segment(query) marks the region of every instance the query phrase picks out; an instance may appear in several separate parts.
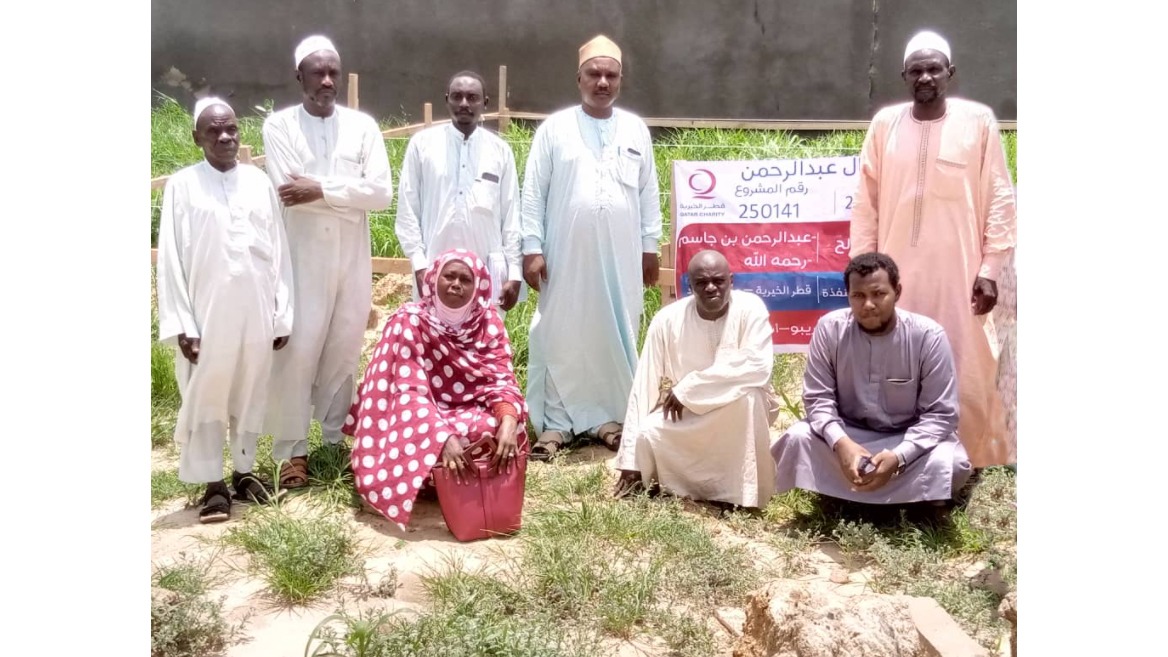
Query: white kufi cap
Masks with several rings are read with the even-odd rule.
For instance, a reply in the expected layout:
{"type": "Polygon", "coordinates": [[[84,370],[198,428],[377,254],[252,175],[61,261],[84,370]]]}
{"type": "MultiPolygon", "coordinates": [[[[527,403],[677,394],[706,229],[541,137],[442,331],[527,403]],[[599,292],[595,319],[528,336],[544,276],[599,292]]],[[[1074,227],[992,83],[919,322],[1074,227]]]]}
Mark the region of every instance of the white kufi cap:
{"type": "Polygon", "coordinates": [[[218,97],[210,96],[198,100],[194,108],[193,115],[193,120],[196,125],[201,114],[208,108],[215,105],[222,105],[231,110],[231,106],[227,103],[218,97]]]}
{"type": "Polygon", "coordinates": [[[909,41],[904,54],[905,63],[911,55],[922,50],[933,50],[942,53],[952,65],[952,61],[949,45],[947,41],[935,32],[929,31],[921,31],[909,41]]]}
{"type": "Polygon", "coordinates": [[[321,50],[331,51],[339,56],[338,52],[331,41],[326,37],[319,35],[314,35],[306,38],[297,46],[294,57],[295,61],[294,65],[297,69],[302,62],[308,55],[321,50]]]}

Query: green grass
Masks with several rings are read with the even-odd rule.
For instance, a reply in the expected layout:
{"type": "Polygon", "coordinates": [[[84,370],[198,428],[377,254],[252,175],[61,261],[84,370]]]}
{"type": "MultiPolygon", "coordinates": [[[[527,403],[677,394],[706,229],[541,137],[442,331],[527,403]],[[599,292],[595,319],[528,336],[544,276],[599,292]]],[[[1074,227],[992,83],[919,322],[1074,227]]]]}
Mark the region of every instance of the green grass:
{"type": "Polygon", "coordinates": [[[251,556],[251,570],[266,582],[270,591],[278,599],[291,604],[300,604],[316,599],[332,590],[343,577],[363,574],[363,564],[355,534],[343,516],[336,514],[329,506],[309,504],[293,512],[287,504],[275,503],[255,507],[248,512],[242,523],[229,529],[223,539],[225,545],[243,549],[251,556]]]}
{"type": "Polygon", "coordinates": [[[208,598],[208,591],[218,582],[210,573],[210,560],[198,560],[184,557],[169,565],[156,568],[152,576],[151,615],[151,657],[201,657],[219,653],[241,636],[244,623],[230,624],[223,617],[223,600],[208,598]]]}
{"type": "Polygon", "coordinates": [[[606,642],[653,638],[669,646],[675,656],[695,657],[713,654],[717,639],[703,621],[718,604],[742,604],[746,594],[758,583],[759,572],[744,547],[719,544],[704,520],[684,511],[680,500],[640,497],[618,502],[607,495],[611,484],[601,464],[567,467],[533,464],[529,469],[528,505],[523,528],[509,551],[497,550],[488,567],[471,568],[454,556],[421,577],[430,607],[417,616],[341,613],[312,635],[309,654],[357,656],[420,655],[547,655],[582,656],[603,654],[606,642]]]}
{"type": "MultiPolygon", "coordinates": [[[[174,348],[158,342],[159,330],[159,322],[156,296],[151,294],[151,357],[150,362],[151,384],[151,445],[156,448],[172,444],[176,419],[181,402],[179,390],[174,370],[174,348]]],[[[156,280],[155,269],[151,267],[151,289],[155,290],[156,280]]]]}
{"type": "Polygon", "coordinates": [[[463,614],[447,611],[426,614],[417,620],[376,610],[354,614],[340,614],[329,620],[340,627],[319,627],[311,634],[305,654],[311,657],[450,657],[454,655],[469,657],[599,657],[601,652],[573,627],[560,625],[549,619],[493,615],[486,611],[475,609],[463,614]]]}
{"type": "Polygon", "coordinates": [[[184,594],[197,596],[206,594],[211,588],[221,583],[221,579],[212,574],[211,566],[214,558],[197,558],[182,554],[172,563],[161,566],[156,566],[153,573],[153,586],[184,594]]]}
{"type": "Polygon", "coordinates": [[[309,440],[309,486],[315,487],[313,499],[336,508],[359,508],[361,504],[360,498],[356,491],[353,475],[344,469],[350,465],[350,453],[347,441],[339,445],[324,445],[319,436],[319,423],[314,423],[312,435],[309,440]]]}
{"type": "Polygon", "coordinates": [[[1010,172],[1011,178],[1016,185],[1018,183],[1017,170],[1017,131],[1002,131],[1002,137],[1003,147],[1006,153],[1007,165],[1010,172]]]}
{"type": "Polygon", "coordinates": [[[205,486],[200,484],[188,484],[180,481],[177,470],[163,470],[151,472],[151,502],[152,508],[157,508],[167,501],[178,498],[185,498],[186,504],[190,505],[196,503],[202,496],[205,486]]]}
{"type": "Polygon", "coordinates": [[[871,567],[876,573],[871,585],[874,591],[933,597],[966,631],[988,649],[994,650],[1007,625],[995,613],[1007,588],[1017,587],[1016,541],[1017,537],[1016,480],[1014,473],[1005,468],[985,469],[966,508],[954,510],[948,521],[937,527],[910,521],[903,512],[876,514],[872,508],[837,502],[798,489],[773,498],[759,518],[747,518],[736,529],[754,535],[770,533],[798,543],[831,542],[837,546],[852,569],[871,567]],[[979,561],[987,563],[1000,583],[974,581],[964,575],[963,569],[979,561]]]}

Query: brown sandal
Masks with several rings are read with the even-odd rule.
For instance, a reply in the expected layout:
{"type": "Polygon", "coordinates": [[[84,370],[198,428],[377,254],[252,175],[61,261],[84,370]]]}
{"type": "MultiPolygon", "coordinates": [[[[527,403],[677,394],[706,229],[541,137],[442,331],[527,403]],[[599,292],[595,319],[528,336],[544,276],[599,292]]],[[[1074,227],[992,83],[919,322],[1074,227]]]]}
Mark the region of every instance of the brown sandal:
{"type": "Polygon", "coordinates": [[[306,456],[297,456],[282,464],[279,479],[280,488],[291,489],[302,488],[308,484],[308,476],[307,469],[308,461],[306,456]]]}
{"type": "Polygon", "coordinates": [[[529,455],[529,459],[535,461],[550,461],[563,446],[565,442],[565,437],[564,432],[556,430],[550,430],[542,433],[536,443],[532,448],[529,455]]]}
{"type": "Polygon", "coordinates": [[[609,422],[598,428],[597,437],[609,450],[614,452],[618,451],[620,446],[623,432],[623,425],[615,422],[609,422]]]}

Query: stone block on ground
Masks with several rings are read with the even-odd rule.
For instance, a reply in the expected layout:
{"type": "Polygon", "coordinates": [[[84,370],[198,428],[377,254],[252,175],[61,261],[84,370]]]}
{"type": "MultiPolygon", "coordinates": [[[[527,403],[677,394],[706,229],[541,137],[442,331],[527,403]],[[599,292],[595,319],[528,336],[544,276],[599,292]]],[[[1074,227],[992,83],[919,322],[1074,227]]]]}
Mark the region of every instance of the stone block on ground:
{"type": "Polygon", "coordinates": [[[963,631],[960,626],[933,598],[923,597],[906,597],[912,619],[920,636],[928,657],[990,657],[989,652],[963,631]]]}
{"type": "Polygon", "coordinates": [[[733,657],[833,657],[837,655],[862,655],[866,657],[988,657],[988,652],[961,629],[954,619],[932,598],[867,593],[841,594],[838,587],[822,581],[777,580],[768,584],[749,596],[741,635],[733,644],[733,657]]]}
{"type": "Polygon", "coordinates": [[[1010,651],[1011,657],[1017,657],[1017,595],[1016,591],[1010,591],[1003,599],[999,607],[999,615],[1010,624],[1010,651]]]}
{"type": "Polygon", "coordinates": [[[924,657],[928,655],[914,624],[907,601],[904,597],[873,594],[863,594],[845,597],[815,583],[780,580],[767,585],[749,597],[742,636],[734,643],[733,657],[833,657],[837,655],[863,655],[867,657],[924,657]]]}

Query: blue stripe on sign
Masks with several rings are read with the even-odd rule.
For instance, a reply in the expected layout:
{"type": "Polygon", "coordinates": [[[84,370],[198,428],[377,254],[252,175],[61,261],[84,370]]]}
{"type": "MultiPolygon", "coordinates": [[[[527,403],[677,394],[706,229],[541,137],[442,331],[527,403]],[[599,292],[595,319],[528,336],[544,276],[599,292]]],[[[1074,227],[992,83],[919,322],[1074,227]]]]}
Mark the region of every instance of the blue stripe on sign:
{"type": "MultiPolygon", "coordinates": [[[[734,273],[733,288],[752,292],[761,297],[770,312],[784,311],[815,310],[827,311],[848,307],[848,302],[844,290],[842,272],[808,272],[804,273],[734,273]]],[[[687,273],[682,275],[681,283],[683,295],[691,294],[687,273]]]]}

